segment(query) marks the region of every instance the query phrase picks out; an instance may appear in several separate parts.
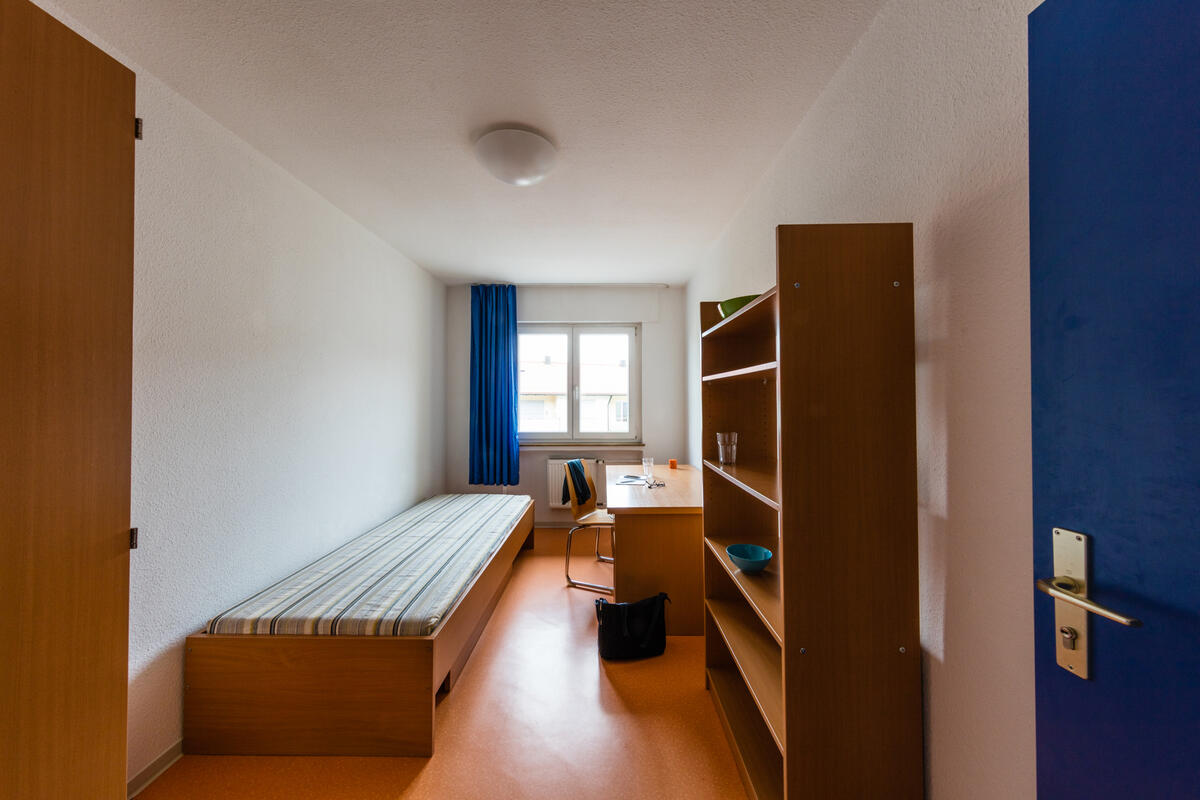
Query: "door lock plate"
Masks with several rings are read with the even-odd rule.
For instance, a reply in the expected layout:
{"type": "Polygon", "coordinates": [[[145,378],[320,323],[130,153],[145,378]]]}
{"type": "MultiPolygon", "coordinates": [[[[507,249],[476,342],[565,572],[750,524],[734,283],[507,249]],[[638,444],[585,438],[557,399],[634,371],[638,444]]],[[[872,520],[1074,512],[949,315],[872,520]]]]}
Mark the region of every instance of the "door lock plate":
{"type": "MultiPolygon", "coordinates": [[[[1055,612],[1056,661],[1060,667],[1083,679],[1088,679],[1089,645],[1089,613],[1084,609],[1061,600],[1055,599],[1055,612]]],[[[1053,528],[1053,574],[1057,577],[1064,577],[1073,580],[1073,585],[1059,587],[1084,597],[1088,597],[1088,559],[1089,537],[1084,534],[1060,528],[1053,528]]]]}

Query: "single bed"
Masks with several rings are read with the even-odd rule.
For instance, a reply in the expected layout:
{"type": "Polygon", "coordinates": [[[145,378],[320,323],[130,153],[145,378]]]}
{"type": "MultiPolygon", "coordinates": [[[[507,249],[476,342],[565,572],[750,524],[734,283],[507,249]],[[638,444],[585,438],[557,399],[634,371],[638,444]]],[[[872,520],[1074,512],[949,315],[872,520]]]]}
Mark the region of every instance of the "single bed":
{"type": "Polygon", "coordinates": [[[533,502],[527,495],[459,494],[433,497],[351,541],[322,558],[211,619],[204,632],[186,638],[183,752],[205,754],[432,755],[436,693],[453,686],[510,577],[513,560],[532,532],[533,502]]]}

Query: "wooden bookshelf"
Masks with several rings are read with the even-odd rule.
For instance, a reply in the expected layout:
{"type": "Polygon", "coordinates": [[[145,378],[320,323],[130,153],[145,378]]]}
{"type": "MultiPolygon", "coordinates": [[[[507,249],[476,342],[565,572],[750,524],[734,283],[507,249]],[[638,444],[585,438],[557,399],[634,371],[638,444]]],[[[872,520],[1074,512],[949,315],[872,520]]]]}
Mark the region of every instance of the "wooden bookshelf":
{"type": "Polygon", "coordinates": [[[911,225],[906,224],[784,225],[777,229],[777,285],[727,319],[720,319],[715,303],[701,303],[701,384],[705,510],[706,678],[749,794],[756,798],[921,798],[924,790],[916,532],[915,380],[911,225]],[[742,574],[724,550],[738,542],[758,543],[776,554],[765,572],[742,574]],[[717,463],[715,433],[738,431],[736,464],[717,463]]]}

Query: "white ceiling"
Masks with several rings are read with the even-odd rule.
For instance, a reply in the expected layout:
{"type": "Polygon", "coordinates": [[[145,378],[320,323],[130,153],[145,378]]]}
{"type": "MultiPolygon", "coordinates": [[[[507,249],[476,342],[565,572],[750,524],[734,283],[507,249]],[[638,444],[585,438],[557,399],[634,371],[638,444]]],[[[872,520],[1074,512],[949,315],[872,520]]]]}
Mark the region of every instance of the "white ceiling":
{"type": "Polygon", "coordinates": [[[483,279],[519,282],[682,282],[700,254],[718,236],[872,18],[882,0],[725,0],[474,2],[465,0],[58,0],[63,9],[411,258],[450,282],[483,279]],[[493,179],[473,158],[471,143],[485,128],[507,120],[543,130],[560,147],[558,166],[542,183],[524,189],[493,179]]]}

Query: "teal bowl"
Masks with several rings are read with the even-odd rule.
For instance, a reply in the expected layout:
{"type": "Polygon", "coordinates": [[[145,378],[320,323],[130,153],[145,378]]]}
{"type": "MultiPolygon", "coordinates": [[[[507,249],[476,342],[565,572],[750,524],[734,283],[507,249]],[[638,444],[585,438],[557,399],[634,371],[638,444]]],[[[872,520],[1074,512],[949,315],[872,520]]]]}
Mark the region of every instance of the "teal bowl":
{"type": "Polygon", "coordinates": [[[718,303],[718,309],[722,319],[727,318],[757,298],[760,295],[746,295],[725,300],[718,303]]]}
{"type": "Polygon", "coordinates": [[[772,550],[753,544],[733,544],[726,547],[726,553],[733,562],[742,572],[749,573],[759,572],[766,568],[773,556],[772,550]]]}

